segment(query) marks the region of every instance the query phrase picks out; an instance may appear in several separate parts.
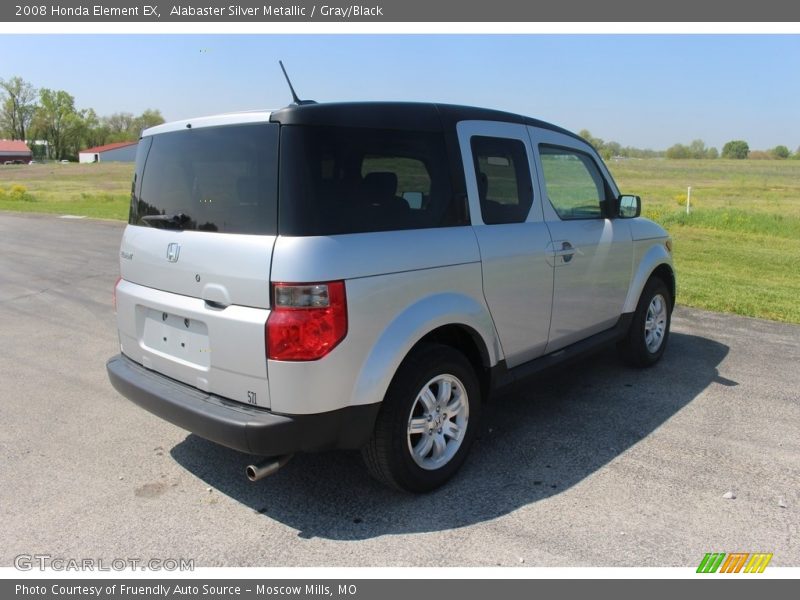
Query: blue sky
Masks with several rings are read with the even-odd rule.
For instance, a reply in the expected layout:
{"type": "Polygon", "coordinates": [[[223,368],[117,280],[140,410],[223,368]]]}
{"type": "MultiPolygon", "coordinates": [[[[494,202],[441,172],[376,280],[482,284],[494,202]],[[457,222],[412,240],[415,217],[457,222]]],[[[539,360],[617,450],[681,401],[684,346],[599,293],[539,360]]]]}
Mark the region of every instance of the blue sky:
{"type": "Polygon", "coordinates": [[[408,100],[449,102],[503,109],[547,120],[573,130],[588,128],[595,136],[629,145],[659,149],[698,138],[718,148],[731,139],[745,139],[754,150],[783,144],[794,150],[800,146],[800,35],[186,35],[50,35],[0,35],[0,79],[18,75],[37,86],[68,90],[80,108],[93,107],[100,115],[124,111],[138,114],[147,107],[158,108],[168,120],[242,109],[281,107],[291,100],[276,61],[283,58],[300,97],[323,101],[356,100],[408,100]]]}

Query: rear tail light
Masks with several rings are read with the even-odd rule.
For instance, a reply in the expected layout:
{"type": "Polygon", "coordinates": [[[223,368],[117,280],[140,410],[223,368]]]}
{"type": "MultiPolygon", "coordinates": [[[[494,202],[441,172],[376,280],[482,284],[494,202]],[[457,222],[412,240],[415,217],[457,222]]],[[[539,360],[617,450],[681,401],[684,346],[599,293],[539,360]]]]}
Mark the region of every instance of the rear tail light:
{"type": "Polygon", "coordinates": [[[117,288],[122,278],[121,279],[121,276],[116,278],[116,280],[113,287],[112,295],[112,299],[113,309],[116,314],[117,308],[117,295],[116,297],[117,288]]]}
{"type": "Polygon", "coordinates": [[[273,283],[273,296],[272,309],[266,324],[265,334],[268,358],[273,360],[294,361],[309,361],[321,358],[330,352],[347,334],[347,312],[345,286],[343,280],[334,282],[301,284],[273,283]]]}

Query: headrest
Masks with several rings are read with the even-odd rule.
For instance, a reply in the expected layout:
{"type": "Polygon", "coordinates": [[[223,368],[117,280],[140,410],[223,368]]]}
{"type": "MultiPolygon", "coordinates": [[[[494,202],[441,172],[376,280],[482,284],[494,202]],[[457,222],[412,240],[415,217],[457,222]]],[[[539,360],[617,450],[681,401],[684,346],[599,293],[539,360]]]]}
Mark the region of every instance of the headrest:
{"type": "Polygon", "coordinates": [[[380,200],[392,197],[396,194],[398,184],[397,175],[392,172],[373,172],[367,174],[364,178],[361,185],[362,195],[366,198],[380,200]]]}

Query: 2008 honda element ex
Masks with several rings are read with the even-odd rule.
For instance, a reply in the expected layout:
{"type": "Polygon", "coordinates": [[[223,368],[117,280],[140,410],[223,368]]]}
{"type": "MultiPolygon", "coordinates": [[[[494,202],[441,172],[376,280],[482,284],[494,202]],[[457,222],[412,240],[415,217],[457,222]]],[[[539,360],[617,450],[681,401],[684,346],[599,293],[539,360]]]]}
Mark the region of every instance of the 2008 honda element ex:
{"type": "Polygon", "coordinates": [[[129,220],[120,249],[121,277],[114,290],[121,352],[106,363],[111,382],[120,393],[160,417],[219,444],[272,460],[247,468],[252,480],[277,469],[293,452],[360,447],[370,472],[381,481],[406,491],[427,491],[444,483],[462,465],[477,432],[482,405],[493,392],[554,364],[615,341],[628,362],[642,367],[656,364],[666,348],[675,294],[670,238],[660,226],[640,216],[640,197],[622,195],[601,159],[587,142],[565,130],[531,118],[484,109],[421,103],[299,104],[272,112],[246,112],[170,123],[145,130],[138,146],[129,220]]]}

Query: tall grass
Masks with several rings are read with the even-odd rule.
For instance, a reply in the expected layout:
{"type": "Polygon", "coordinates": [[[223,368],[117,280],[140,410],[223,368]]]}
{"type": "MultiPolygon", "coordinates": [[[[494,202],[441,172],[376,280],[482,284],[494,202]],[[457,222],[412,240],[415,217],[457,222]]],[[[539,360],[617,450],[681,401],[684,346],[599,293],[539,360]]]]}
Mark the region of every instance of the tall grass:
{"type": "Polygon", "coordinates": [[[0,190],[12,190],[16,186],[24,186],[25,194],[0,193],[0,210],[79,215],[97,218],[123,220],[127,218],[130,199],[130,186],[133,170],[132,163],[63,164],[52,163],[18,166],[0,166],[0,190]]]}
{"type": "Polygon", "coordinates": [[[688,214],[683,210],[674,210],[670,212],[654,209],[645,211],[645,216],[658,222],[668,229],[673,230],[678,227],[711,229],[721,231],[757,234],[768,237],[778,237],[800,239],[800,216],[756,211],[748,211],[736,208],[730,209],[696,209],[688,214]]]}
{"type": "Polygon", "coordinates": [[[669,160],[634,160],[609,163],[609,167],[622,191],[642,195],[644,215],[663,225],[673,237],[679,303],[697,307],[789,322],[800,323],[800,173],[800,161],[669,160]],[[691,212],[686,214],[685,205],[688,185],[692,187],[691,212]]]}

